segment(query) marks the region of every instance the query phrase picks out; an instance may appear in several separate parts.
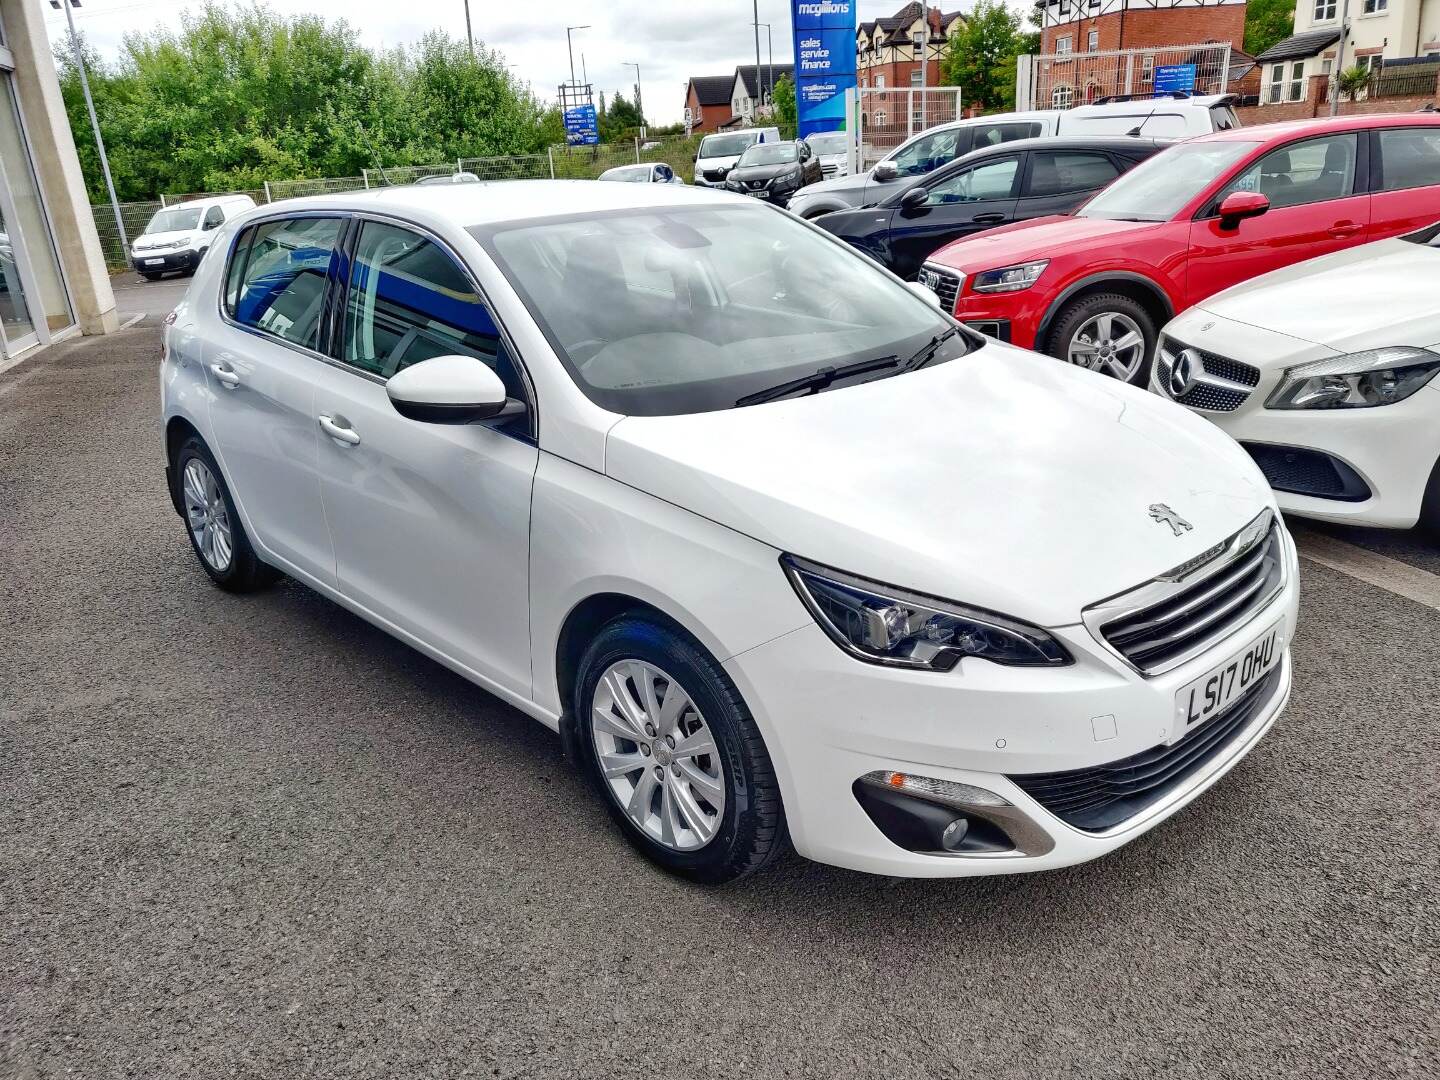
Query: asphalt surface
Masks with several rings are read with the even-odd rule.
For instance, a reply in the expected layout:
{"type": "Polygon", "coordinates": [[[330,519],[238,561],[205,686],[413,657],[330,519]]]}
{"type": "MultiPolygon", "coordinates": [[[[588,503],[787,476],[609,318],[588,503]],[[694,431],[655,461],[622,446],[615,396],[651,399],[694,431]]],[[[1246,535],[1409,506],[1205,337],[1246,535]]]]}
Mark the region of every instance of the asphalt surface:
{"type": "Polygon", "coordinates": [[[179,290],[163,284],[121,301],[147,319],[110,339],[58,345],[0,377],[0,1077],[946,1077],[1433,1077],[1440,1071],[1437,724],[1440,695],[1440,611],[1307,563],[1293,702],[1278,726],[1228,778],[1182,814],[1106,859],[1053,874],[952,882],[895,881],[831,869],[790,855],[765,874],[710,892],[667,878],[633,856],[541,727],[297,584],[241,599],[210,588],[162,491],[156,413],[156,320],[179,290]]]}

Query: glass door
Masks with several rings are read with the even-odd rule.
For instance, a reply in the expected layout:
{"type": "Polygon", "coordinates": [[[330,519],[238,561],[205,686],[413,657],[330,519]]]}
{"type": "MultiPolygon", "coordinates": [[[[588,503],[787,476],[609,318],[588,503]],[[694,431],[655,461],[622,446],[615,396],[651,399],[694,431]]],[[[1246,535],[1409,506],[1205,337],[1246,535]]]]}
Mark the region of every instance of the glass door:
{"type": "MultiPolygon", "coordinates": [[[[3,203],[9,201],[0,192],[0,348],[6,356],[36,343],[38,339],[26,302],[24,289],[16,261],[15,245],[11,237],[9,225],[3,212],[3,203]]],[[[0,174],[0,187],[4,186],[3,174],[0,174]]]]}

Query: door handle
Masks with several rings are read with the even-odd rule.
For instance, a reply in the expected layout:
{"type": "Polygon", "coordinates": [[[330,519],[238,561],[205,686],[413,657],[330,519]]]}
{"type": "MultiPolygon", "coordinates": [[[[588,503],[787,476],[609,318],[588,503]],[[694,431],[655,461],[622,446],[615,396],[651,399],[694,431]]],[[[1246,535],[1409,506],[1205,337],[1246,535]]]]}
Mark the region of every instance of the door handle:
{"type": "Polygon", "coordinates": [[[241,377],[227,364],[213,363],[209,365],[211,372],[224,387],[232,390],[241,386],[241,377]]]}
{"type": "Polygon", "coordinates": [[[1329,229],[1329,234],[1335,238],[1342,238],[1354,235],[1362,230],[1363,225],[1351,222],[1338,222],[1329,229]]]}
{"type": "Polygon", "coordinates": [[[358,444],[361,440],[359,434],[352,428],[348,426],[342,426],[331,416],[323,414],[317,417],[321,429],[330,437],[340,443],[350,446],[358,444]]]}
{"type": "Polygon", "coordinates": [[[1006,215],[1002,213],[987,213],[973,217],[972,222],[978,224],[999,224],[1006,221],[1006,215]]]}

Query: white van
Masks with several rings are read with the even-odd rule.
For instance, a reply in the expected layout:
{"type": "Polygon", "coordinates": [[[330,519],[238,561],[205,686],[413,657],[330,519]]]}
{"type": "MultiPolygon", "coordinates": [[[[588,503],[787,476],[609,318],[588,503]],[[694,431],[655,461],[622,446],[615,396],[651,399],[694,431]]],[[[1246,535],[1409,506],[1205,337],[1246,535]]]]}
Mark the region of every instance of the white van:
{"type": "Polygon", "coordinates": [[[702,139],[695,158],[694,183],[699,186],[724,187],[727,176],[745,150],[758,143],[777,142],[782,141],[778,127],[753,127],[709,135],[702,139]]]}
{"type": "Polygon", "coordinates": [[[213,231],[230,219],[256,206],[255,201],[248,195],[228,195],[189,201],[163,208],[154,215],[144,230],[131,244],[130,263],[145,280],[156,280],[164,273],[174,271],[192,274],[208,247],[213,231]]]}

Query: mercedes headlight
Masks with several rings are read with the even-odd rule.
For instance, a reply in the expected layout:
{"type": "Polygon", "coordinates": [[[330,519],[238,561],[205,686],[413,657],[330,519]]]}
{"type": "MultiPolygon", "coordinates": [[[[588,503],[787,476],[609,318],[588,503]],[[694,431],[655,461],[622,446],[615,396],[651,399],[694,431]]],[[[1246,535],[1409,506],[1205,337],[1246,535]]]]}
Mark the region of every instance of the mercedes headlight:
{"type": "Polygon", "coordinates": [[[1004,293],[1022,291],[1033,286],[1048,265],[1048,260],[1041,260],[979,273],[973,279],[972,291],[982,293],[1004,293]]]}
{"type": "Polygon", "coordinates": [[[1408,398],[1427,383],[1440,368],[1440,353],[1413,347],[1382,347],[1300,365],[1287,369],[1280,384],[1267,401],[1267,408],[1288,410],[1366,408],[1392,404],[1408,398]]]}
{"type": "Polygon", "coordinates": [[[1073,661],[1062,645],[1045,631],[995,613],[909,593],[785,555],[781,563],[799,595],[826,633],[849,653],[866,662],[947,672],[965,657],[979,657],[999,664],[1021,666],[1062,665],[1073,661]]]}

